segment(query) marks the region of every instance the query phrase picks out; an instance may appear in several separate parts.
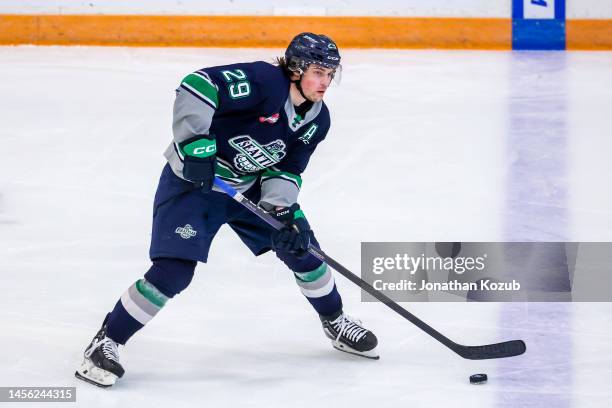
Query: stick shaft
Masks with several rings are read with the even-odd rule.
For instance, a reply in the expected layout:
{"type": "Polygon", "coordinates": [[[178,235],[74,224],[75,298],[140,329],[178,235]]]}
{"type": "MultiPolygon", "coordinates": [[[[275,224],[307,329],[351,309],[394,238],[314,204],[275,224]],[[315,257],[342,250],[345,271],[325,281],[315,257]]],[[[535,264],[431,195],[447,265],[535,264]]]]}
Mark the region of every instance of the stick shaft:
{"type": "MultiPolygon", "coordinates": [[[[368,283],[356,275],[318,248],[310,244],[308,250],[313,256],[326,263],[338,272],[394,311],[447,347],[464,358],[474,359],[502,358],[522,354],[525,350],[524,342],[517,340],[496,344],[480,346],[464,346],[454,342],[401,306],[383,293],[377,290],[368,283]]],[[[227,194],[277,230],[283,229],[284,225],[222,180],[216,177],[215,184],[227,194]]]]}

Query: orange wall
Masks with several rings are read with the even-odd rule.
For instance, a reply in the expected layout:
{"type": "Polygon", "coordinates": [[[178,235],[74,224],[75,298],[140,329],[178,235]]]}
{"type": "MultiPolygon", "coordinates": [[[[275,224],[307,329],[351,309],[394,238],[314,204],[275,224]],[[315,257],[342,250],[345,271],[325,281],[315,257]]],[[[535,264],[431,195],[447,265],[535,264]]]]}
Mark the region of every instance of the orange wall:
{"type": "Polygon", "coordinates": [[[576,50],[612,50],[612,20],[566,20],[566,48],[576,50]]]}
{"type": "MultiPolygon", "coordinates": [[[[492,49],[509,50],[511,46],[511,20],[503,18],[430,18],[408,17],[347,17],[189,16],[99,15],[0,15],[0,44],[76,45],[238,47],[285,47],[289,39],[297,33],[304,31],[323,32],[335,39],[341,47],[370,48],[432,48],[455,49],[492,49]]],[[[612,20],[567,20],[567,39],[568,49],[612,49],[612,20]]]]}

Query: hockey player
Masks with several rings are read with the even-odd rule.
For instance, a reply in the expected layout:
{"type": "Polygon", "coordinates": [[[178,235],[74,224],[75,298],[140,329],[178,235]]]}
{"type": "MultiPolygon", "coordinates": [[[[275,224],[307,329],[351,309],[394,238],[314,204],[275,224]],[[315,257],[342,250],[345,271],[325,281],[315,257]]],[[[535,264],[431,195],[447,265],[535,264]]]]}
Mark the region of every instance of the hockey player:
{"type": "Polygon", "coordinates": [[[103,387],[111,386],[125,373],[119,361],[118,348],[155,316],[168,301],[187,287],[192,279],[197,261],[206,262],[212,239],[221,226],[227,223],[256,256],[272,249],[294,274],[300,289],[320,317],[324,332],[336,349],[377,360],[375,335],[343,312],[343,306],[330,267],[307,252],[308,244],[319,245],[297,201],[302,181],[301,176],[318,144],[325,138],[330,126],[329,112],[322,99],[332,80],[340,75],[340,55],[335,43],[324,35],[301,33],[292,40],[285,53],[274,65],[264,62],[242,63],[201,69],[186,76],[176,91],[173,115],[173,141],[164,154],[168,161],[162,172],[154,202],[150,269],[123,294],[84,353],[84,361],[75,373],[76,377],[103,387]],[[217,175],[285,224],[284,230],[276,231],[215,187],[212,182],[217,175]]]}

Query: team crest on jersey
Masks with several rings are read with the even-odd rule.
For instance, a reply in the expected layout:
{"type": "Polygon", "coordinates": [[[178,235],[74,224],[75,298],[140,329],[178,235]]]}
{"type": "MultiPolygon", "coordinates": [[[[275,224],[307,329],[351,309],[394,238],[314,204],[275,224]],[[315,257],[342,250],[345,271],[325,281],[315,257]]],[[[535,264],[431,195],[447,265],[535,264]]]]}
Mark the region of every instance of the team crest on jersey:
{"type": "Polygon", "coordinates": [[[282,140],[278,139],[265,145],[260,144],[247,135],[242,135],[230,139],[229,144],[240,153],[234,157],[233,163],[236,169],[241,171],[250,173],[260,171],[279,162],[286,154],[286,145],[282,140]]]}

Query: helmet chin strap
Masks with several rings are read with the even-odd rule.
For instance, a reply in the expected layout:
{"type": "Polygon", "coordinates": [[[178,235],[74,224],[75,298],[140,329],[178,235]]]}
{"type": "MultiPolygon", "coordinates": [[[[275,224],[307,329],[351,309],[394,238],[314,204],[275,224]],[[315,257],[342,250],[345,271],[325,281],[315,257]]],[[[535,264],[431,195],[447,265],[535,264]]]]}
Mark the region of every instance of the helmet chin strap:
{"type": "Polygon", "coordinates": [[[314,102],[315,101],[311,101],[304,93],[301,84],[301,82],[303,74],[300,74],[300,76],[298,80],[291,80],[291,83],[294,83],[300,94],[306,101],[314,102]]]}

